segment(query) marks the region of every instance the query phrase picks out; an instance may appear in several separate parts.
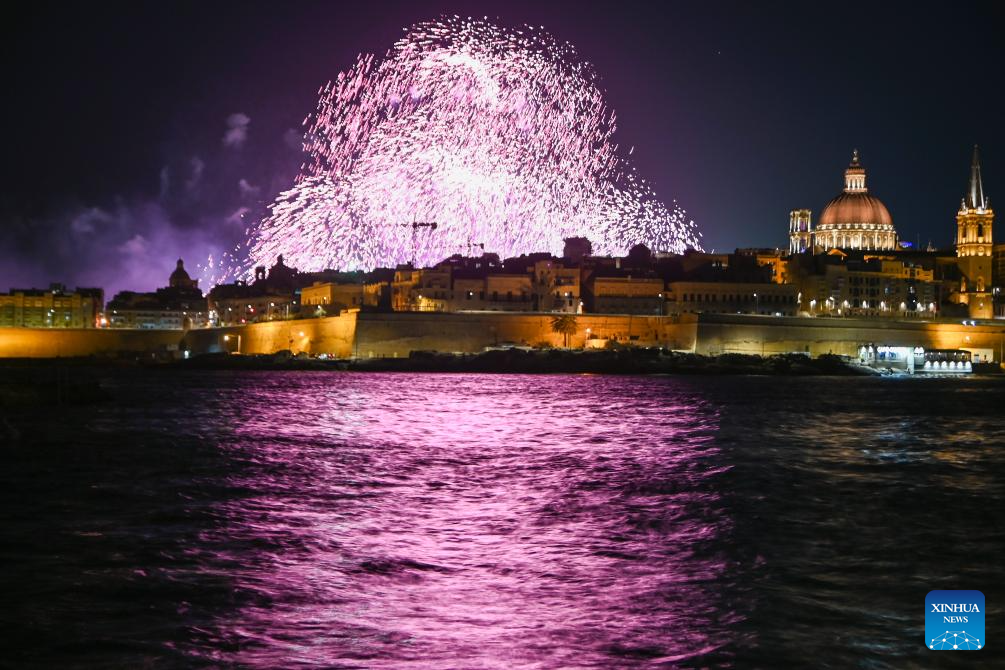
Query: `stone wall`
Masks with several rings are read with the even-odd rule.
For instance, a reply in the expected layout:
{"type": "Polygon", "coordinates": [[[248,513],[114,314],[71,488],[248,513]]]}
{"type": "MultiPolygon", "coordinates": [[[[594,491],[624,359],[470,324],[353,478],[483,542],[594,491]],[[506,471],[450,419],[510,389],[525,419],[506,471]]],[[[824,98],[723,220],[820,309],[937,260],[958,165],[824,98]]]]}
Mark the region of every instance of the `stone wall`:
{"type": "MultiPolygon", "coordinates": [[[[551,330],[553,314],[488,312],[462,313],[401,312],[397,313],[361,313],[358,320],[354,355],[361,357],[405,357],[412,351],[429,350],[444,352],[480,352],[486,347],[507,343],[534,346],[540,344],[563,346],[563,336],[551,330]]],[[[608,338],[640,346],[663,346],[690,350],[694,345],[694,318],[681,320],[668,317],[617,315],[577,315],[577,331],[568,339],[571,347],[604,346],[608,338]]]]}
{"type": "Polygon", "coordinates": [[[113,329],[0,328],[0,357],[13,358],[51,358],[126,353],[164,352],[178,349],[185,333],[180,330],[165,331],[145,330],[113,329]]]}
{"type": "Polygon", "coordinates": [[[357,311],[347,311],[332,317],[276,321],[221,328],[192,330],[185,336],[185,346],[194,354],[228,352],[247,354],[267,354],[289,349],[295,354],[303,352],[313,355],[326,354],[338,358],[347,358],[351,356],[356,326],[357,311]]]}
{"type": "Polygon", "coordinates": [[[995,359],[1000,361],[1005,347],[1005,323],[970,326],[959,322],[939,322],[902,321],[879,319],[768,317],[702,314],[698,323],[695,352],[705,354],[738,353],[766,354],[802,352],[816,356],[829,353],[857,356],[859,346],[866,344],[915,347],[919,346],[929,349],[963,349],[993,352],[995,359]]]}
{"type": "MultiPolygon", "coordinates": [[[[189,350],[193,355],[228,351],[248,354],[271,353],[285,349],[317,355],[325,353],[338,358],[361,357],[404,357],[419,349],[446,352],[480,352],[486,347],[505,343],[562,346],[563,336],[551,330],[552,314],[487,312],[457,313],[373,313],[349,311],[333,317],[270,322],[223,328],[170,331],[112,329],[52,329],[0,328],[0,357],[59,357],[189,350]]],[[[828,353],[855,355],[862,344],[952,349],[967,349],[1002,360],[1005,353],[1005,322],[970,326],[957,321],[940,323],[840,318],[765,317],[746,315],[686,315],[672,317],[589,314],[576,316],[577,330],[568,340],[571,347],[602,347],[610,340],[638,346],[659,346],[705,354],[738,353],[773,354],[799,351],[815,356],[828,353]]]]}

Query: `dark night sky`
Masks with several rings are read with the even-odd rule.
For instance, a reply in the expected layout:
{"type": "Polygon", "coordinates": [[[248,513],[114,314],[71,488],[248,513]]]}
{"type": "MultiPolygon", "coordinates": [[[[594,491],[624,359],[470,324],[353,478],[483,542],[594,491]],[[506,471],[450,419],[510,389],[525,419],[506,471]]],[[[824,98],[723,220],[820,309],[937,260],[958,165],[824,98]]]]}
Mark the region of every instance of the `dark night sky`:
{"type": "Polygon", "coordinates": [[[147,290],[162,284],[178,253],[193,265],[244,228],[234,217],[245,206],[252,217],[281,188],[289,186],[300,160],[292,132],[315,106],[317,89],[365,51],[382,55],[407,25],[447,14],[488,16],[505,25],[534,24],[571,43],[594,65],[618,118],[620,146],[635,146],[634,162],[664,200],[677,199],[704,231],[706,247],[724,251],[739,246],[786,246],[787,211],[800,206],[819,211],[839,190],[852,147],[860,148],[872,191],[886,202],[903,239],[949,244],[974,142],[982,144],[986,192],[1005,198],[1005,126],[1002,122],[1002,22],[991,5],[954,3],[930,10],[913,5],[815,4],[770,5],[703,3],[553,3],[513,0],[505,2],[289,3],[36,4],[4,20],[4,123],[7,133],[0,199],[0,288],[57,281],[147,290]],[[230,114],[247,116],[246,140],[228,147],[222,141],[230,114]]]}

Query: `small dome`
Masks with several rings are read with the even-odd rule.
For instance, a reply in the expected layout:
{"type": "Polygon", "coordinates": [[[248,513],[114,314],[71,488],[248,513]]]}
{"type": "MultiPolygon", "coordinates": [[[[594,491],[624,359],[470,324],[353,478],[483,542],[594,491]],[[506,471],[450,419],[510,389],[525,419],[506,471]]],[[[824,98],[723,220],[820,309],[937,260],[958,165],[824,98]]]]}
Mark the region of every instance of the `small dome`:
{"type": "Polygon", "coordinates": [[[178,259],[176,269],[171,274],[169,278],[169,286],[174,287],[190,287],[193,283],[188,273],[184,268],[182,259],[178,259]]]}
{"type": "Polygon", "coordinates": [[[818,228],[841,224],[872,224],[886,226],[893,226],[892,218],[886,206],[877,198],[867,193],[853,193],[845,192],[832,199],[824,208],[818,220],[818,228]]]}

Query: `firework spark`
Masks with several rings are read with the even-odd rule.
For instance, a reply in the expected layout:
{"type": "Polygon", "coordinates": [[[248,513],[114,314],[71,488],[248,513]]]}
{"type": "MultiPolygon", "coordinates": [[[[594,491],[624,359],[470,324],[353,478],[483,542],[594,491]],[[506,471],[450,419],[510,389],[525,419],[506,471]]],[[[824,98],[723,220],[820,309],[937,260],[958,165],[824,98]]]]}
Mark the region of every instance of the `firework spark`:
{"type": "Polygon", "coordinates": [[[622,254],[638,242],[660,252],[699,248],[700,233],[679,206],[662,204],[614,144],[615,114],[605,103],[592,67],[578,59],[574,48],[535,28],[508,30],[484,21],[456,18],[414,25],[381,60],[362,54],[353,67],[320,89],[317,112],[305,119],[307,159],[293,188],[279,195],[243,246],[249,264],[270,263],[279,253],[301,270],[364,269],[412,261],[429,266],[455,253],[470,253],[476,244],[507,257],[534,251],[561,252],[564,237],[586,236],[598,252],[622,254]],[[437,226],[417,227],[412,223],[436,221],[437,226]]]}

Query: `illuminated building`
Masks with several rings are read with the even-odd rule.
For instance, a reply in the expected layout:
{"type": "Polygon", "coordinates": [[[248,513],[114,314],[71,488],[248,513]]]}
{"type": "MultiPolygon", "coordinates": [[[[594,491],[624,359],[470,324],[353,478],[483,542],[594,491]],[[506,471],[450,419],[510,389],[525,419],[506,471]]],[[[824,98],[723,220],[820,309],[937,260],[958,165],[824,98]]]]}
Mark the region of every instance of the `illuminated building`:
{"type": "Polygon", "coordinates": [[[822,211],[813,234],[814,245],[826,249],[893,250],[897,248],[897,236],[890,213],[882,201],[869,193],[866,181],[866,171],[859,161],[858,150],[854,150],[851,162],[845,172],[845,186],[843,192],[829,202],[822,211]]]}
{"type": "Polygon", "coordinates": [[[78,288],[70,293],[62,284],[52,284],[49,289],[11,289],[9,293],[0,294],[0,327],[67,328],[94,328],[100,326],[100,314],[103,304],[103,290],[95,288],[78,288]]]}
{"type": "Polygon", "coordinates": [[[453,266],[443,263],[432,268],[425,268],[419,274],[410,294],[408,303],[410,311],[446,311],[451,295],[453,266]]]}
{"type": "Polygon", "coordinates": [[[933,270],[890,256],[868,256],[862,253],[833,251],[831,253],[800,260],[797,271],[801,312],[810,316],[930,317],[938,316],[942,296],[941,283],[936,281],[933,270]]]}
{"type": "Polygon", "coordinates": [[[790,241],[789,250],[789,254],[796,254],[813,250],[813,235],[811,217],[811,210],[807,209],[799,209],[790,211],[789,237],[790,241]]]}
{"type": "Polygon", "coordinates": [[[780,249],[766,249],[748,248],[746,249],[737,249],[734,257],[738,256],[743,257],[751,257],[755,259],[758,266],[769,270],[771,282],[782,284],[788,282],[788,259],[780,249]]]}
{"type": "Polygon", "coordinates": [[[583,303],[581,297],[581,269],[570,260],[568,264],[556,259],[543,259],[535,262],[533,269],[534,311],[551,312],[578,313],[582,312],[583,303]]]}
{"type": "Polygon", "coordinates": [[[990,199],[985,196],[983,190],[979,152],[975,144],[972,161],[969,186],[956,217],[957,223],[956,250],[960,276],[958,299],[960,303],[967,304],[970,318],[992,318],[994,314],[992,289],[993,283],[993,245],[992,228],[994,213],[990,205],[990,199]]]}
{"type": "Polygon", "coordinates": [[[501,262],[497,255],[491,253],[476,257],[452,256],[432,268],[418,269],[405,265],[398,268],[390,287],[392,309],[396,311],[428,311],[443,312],[486,311],[555,312],[578,313],[582,310],[580,268],[544,253],[518,257],[501,262]]]}
{"type": "Polygon", "coordinates": [[[769,283],[702,281],[678,281],[668,283],[668,302],[667,312],[671,314],[688,313],[756,314],[780,316],[795,316],[798,310],[797,287],[789,284],[769,283]]]}
{"type": "Polygon", "coordinates": [[[408,311],[412,308],[413,293],[413,289],[417,286],[422,274],[422,270],[414,268],[410,265],[401,265],[395,270],[394,277],[391,284],[391,307],[393,311],[408,311]]]}
{"type": "Polygon", "coordinates": [[[370,307],[378,308],[385,284],[379,283],[317,282],[311,286],[302,288],[300,301],[305,309],[305,315],[317,310],[319,306],[324,314],[336,314],[340,309],[370,307]]]}
{"type": "Polygon", "coordinates": [[[533,291],[532,278],[529,273],[495,273],[485,276],[485,309],[493,311],[533,311],[533,291]]]}
{"type": "Polygon", "coordinates": [[[208,322],[207,301],[198,287],[198,280],[192,279],[184,268],[183,261],[179,258],[175,269],[169,277],[168,286],[151,293],[127,291],[120,292],[107,304],[106,313],[110,326],[114,328],[131,328],[164,330],[197,328],[206,326],[208,322]]]}
{"type": "Polygon", "coordinates": [[[994,244],[993,251],[992,277],[994,284],[992,289],[995,314],[995,318],[1005,318],[1005,291],[1002,290],[1002,284],[1005,279],[1005,244],[994,244]]]}
{"type": "Polygon", "coordinates": [[[228,284],[217,285],[208,294],[209,308],[215,323],[219,325],[236,325],[280,318],[289,318],[299,313],[299,304],[297,290],[306,279],[295,269],[285,265],[281,254],[275,264],[267,271],[264,266],[255,267],[255,280],[250,283],[241,280],[228,284]]]}
{"type": "Polygon", "coordinates": [[[591,276],[587,284],[587,291],[592,312],[600,314],[664,314],[667,297],[663,279],[655,276],[639,276],[620,272],[616,274],[610,271],[600,270],[591,276]]]}

